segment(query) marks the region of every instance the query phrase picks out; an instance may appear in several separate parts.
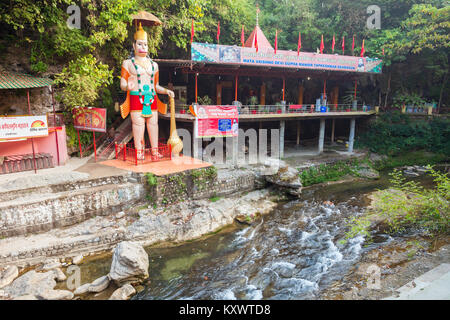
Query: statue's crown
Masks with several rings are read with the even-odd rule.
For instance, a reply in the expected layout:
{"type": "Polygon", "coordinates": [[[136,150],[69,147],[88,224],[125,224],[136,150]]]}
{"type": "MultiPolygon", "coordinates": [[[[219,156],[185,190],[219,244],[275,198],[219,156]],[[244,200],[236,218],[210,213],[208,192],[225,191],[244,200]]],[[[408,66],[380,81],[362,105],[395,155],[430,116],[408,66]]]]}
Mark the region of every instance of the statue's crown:
{"type": "Polygon", "coordinates": [[[147,34],[142,27],[142,25],[143,24],[139,23],[139,27],[135,33],[134,35],[134,39],[137,40],[143,40],[147,41],[147,34]]]}

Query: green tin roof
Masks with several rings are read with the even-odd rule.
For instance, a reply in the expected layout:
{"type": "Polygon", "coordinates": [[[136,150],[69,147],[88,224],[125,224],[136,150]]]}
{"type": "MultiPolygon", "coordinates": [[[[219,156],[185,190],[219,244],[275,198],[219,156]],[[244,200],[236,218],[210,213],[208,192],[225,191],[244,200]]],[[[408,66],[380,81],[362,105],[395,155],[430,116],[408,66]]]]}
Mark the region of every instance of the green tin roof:
{"type": "Polygon", "coordinates": [[[43,87],[48,86],[53,84],[53,80],[46,78],[42,78],[31,76],[31,75],[15,73],[2,71],[0,74],[0,89],[11,89],[34,88],[43,87]]]}

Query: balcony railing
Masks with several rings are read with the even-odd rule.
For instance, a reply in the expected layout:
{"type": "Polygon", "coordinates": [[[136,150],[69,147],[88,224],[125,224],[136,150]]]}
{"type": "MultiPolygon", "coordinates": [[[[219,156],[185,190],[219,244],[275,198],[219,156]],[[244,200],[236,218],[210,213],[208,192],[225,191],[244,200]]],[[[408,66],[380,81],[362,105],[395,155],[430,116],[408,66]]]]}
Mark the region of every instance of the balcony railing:
{"type": "MultiPolygon", "coordinates": [[[[240,115],[250,114],[282,114],[305,113],[315,113],[338,112],[362,112],[375,111],[373,106],[360,105],[354,106],[350,104],[340,104],[338,105],[319,106],[313,105],[246,105],[238,106],[238,111],[240,115]]],[[[185,105],[180,105],[175,107],[175,112],[178,114],[190,114],[189,110],[189,106],[185,105]]]]}

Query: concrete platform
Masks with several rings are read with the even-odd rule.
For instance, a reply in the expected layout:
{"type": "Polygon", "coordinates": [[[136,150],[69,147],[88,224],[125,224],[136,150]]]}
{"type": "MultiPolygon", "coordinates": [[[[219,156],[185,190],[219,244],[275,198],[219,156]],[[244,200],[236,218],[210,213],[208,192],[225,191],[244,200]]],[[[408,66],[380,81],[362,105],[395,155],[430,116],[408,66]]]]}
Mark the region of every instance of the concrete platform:
{"type": "Polygon", "coordinates": [[[164,161],[153,162],[146,164],[138,165],[134,165],[125,161],[119,160],[108,160],[99,163],[106,166],[118,168],[123,170],[130,171],[138,173],[152,173],[156,175],[161,176],[185,171],[195,169],[203,168],[208,167],[213,164],[206,162],[186,156],[181,156],[172,158],[172,160],[164,161]]]}
{"type": "Polygon", "coordinates": [[[421,276],[408,283],[404,286],[396,290],[400,294],[397,296],[391,296],[382,300],[450,300],[450,264],[445,263],[427,272],[421,276]]]}

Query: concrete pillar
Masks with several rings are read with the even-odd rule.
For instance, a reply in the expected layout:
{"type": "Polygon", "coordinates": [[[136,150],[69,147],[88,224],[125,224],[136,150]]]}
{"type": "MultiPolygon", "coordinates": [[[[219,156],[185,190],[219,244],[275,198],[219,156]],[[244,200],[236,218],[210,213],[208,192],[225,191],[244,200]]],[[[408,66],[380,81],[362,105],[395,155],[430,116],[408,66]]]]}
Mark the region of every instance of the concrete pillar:
{"type": "Polygon", "coordinates": [[[323,119],[320,119],[320,130],[319,137],[318,152],[320,155],[323,151],[324,146],[325,130],[325,119],[321,118],[323,119]]]}
{"type": "Polygon", "coordinates": [[[331,137],[331,141],[332,145],[334,143],[335,133],[335,119],[332,119],[332,126],[331,137]]]}
{"type": "MultiPolygon", "coordinates": [[[[280,150],[280,158],[283,158],[284,156],[284,147],[285,129],[286,120],[281,120],[280,123],[280,150]]],[[[285,113],[286,107],[286,102],[284,101],[282,101],[282,105],[281,110],[282,108],[282,113],[285,113]]]]}
{"type": "Polygon", "coordinates": [[[356,119],[354,118],[353,117],[350,121],[350,133],[349,137],[348,152],[352,153],[353,151],[354,140],[355,134],[355,127],[356,119]]]}
{"type": "Polygon", "coordinates": [[[296,145],[299,146],[300,142],[300,133],[301,129],[300,122],[298,119],[297,124],[297,138],[296,145]]]}

